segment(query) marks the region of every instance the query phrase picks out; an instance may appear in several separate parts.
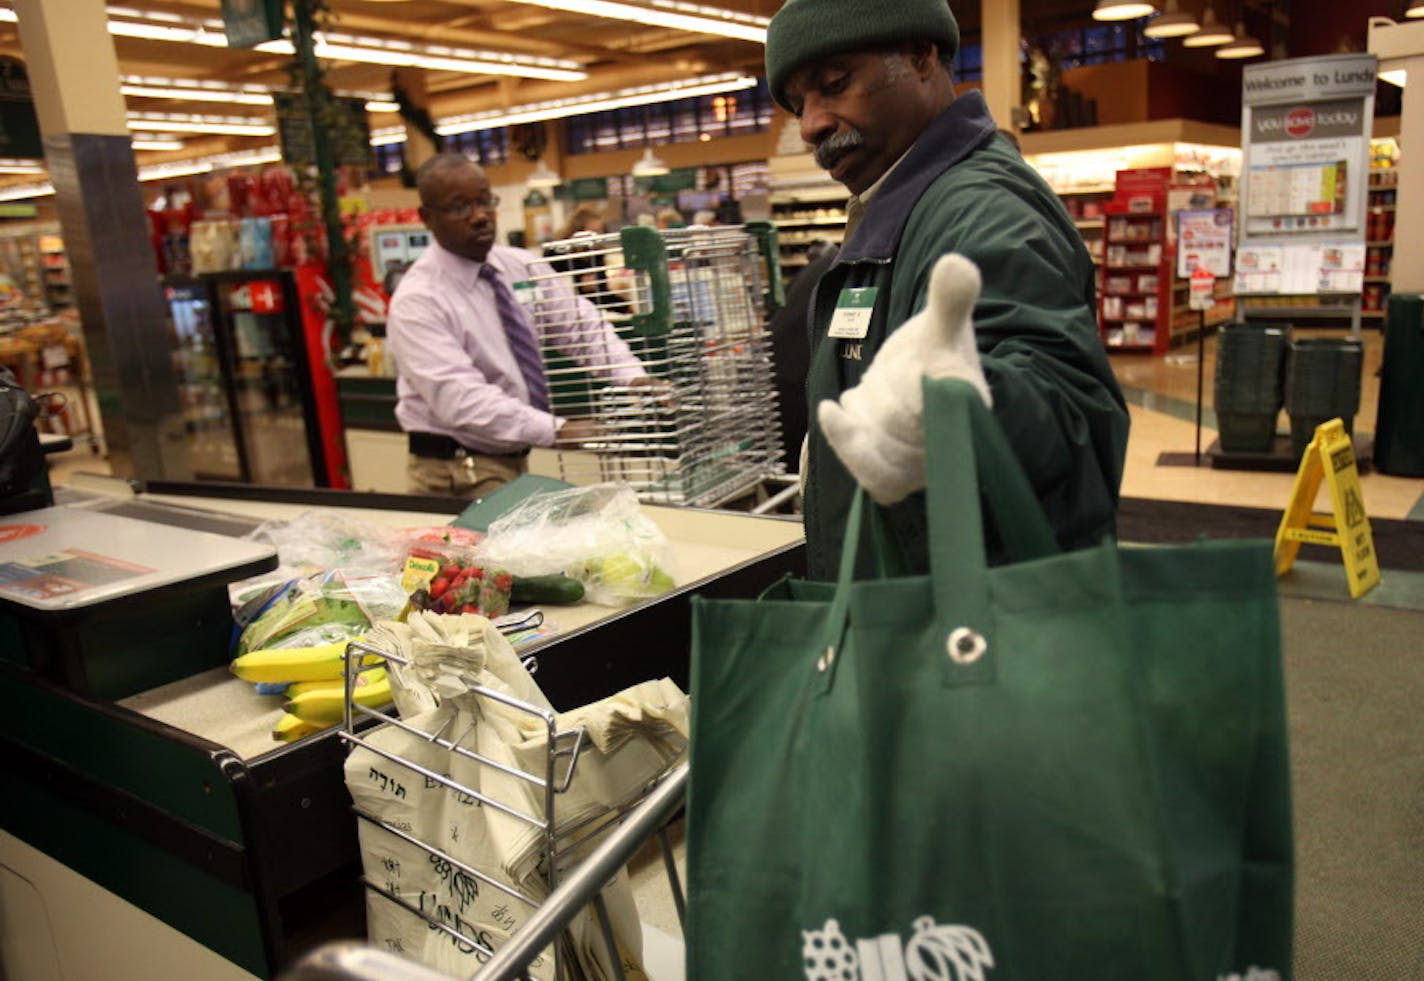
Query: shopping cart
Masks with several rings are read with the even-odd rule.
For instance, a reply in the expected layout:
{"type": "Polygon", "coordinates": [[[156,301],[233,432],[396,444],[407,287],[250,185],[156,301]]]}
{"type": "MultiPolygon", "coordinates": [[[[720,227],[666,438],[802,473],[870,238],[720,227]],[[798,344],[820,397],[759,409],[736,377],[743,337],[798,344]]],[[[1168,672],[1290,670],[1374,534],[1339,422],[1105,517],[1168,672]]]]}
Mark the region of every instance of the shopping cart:
{"type": "MultiPolygon", "coordinates": [[[[547,738],[539,767],[523,770],[462,745],[462,733],[448,729],[429,733],[355,702],[349,695],[356,689],[365,654],[407,666],[406,658],[363,642],[352,642],[347,649],[347,694],[341,737],[354,751],[362,747],[390,766],[389,780],[445,789],[477,806],[491,808],[535,829],[541,837],[538,884],[551,887],[547,894],[516,885],[496,870],[475,867],[405,827],[357,804],[354,812],[366,831],[417,850],[456,893],[490,889],[530,911],[506,942],[497,947],[444,905],[409,902],[366,854],[362,882],[371,903],[389,903],[442,934],[481,965],[474,976],[484,981],[519,978],[553,952],[555,978],[575,977],[569,926],[592,905],[613,978],[624,978],[623,963],[603,895],[604,888],[653,836],[659,839],[667,881],[680,923],[683,913],[683,893],[667,828],[681,807],[688,775],[685,761],[669,766],[643,787],[640,797],[575,823],[557,821],[557,797],[569,789],[588,741],[582,727],[558,732],[554,713],[491,688],[471,684],[470,694],[526,716],[544,729],[547,738]],[[459,757],[475,767],[476,779],[465,782],[445,775],[436,767],[382,747],[380,734],[395,728],[411,735],[432,751],[459,757]],[[528,813],[482,791],[484,767],[529,785],[543,805],[528,813]]],[[[302,958],[283,976],[294,979],[337,978],[448,978],[394,952],[366,944],[344,942],[325,945],[302,958]]]]}
{"type": "Polygon", "coordinates": [[[551,273],[515,286],[543,331],[545,366],[554,410],[563,417],[591,420],[597,435],[578,446],[557,448],[559,477],[574,484],[614,481],[628,483],[645,503],[716,507],[784,477],[767,316],[781,301],[774,234],[757,227],[723,226],[659,231],[635,225],[616,234],[579,236],[545,246],[551,273]],[[574,294],[593,304],[629,346],[652,385],[610,383],[613,365],[588,348],[585,305],[569,301],[574,294]]]}

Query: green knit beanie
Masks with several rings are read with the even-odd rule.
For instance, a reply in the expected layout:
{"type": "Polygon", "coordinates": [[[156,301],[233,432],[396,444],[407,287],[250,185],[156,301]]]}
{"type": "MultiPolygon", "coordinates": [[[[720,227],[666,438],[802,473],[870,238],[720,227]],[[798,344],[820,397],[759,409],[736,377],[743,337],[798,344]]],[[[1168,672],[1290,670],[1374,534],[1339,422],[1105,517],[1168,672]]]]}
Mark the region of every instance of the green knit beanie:
{"type": "Polygon", "coordinates": [[[944,57],[952,55],[959,46],[959,30],[947,0],[787,0],[770,22],[764,51],[769,89],[776,103],[789,110],[783,87],[795,70],[807,63],[838,53],[909,40],[935,41],[944,57]]]}

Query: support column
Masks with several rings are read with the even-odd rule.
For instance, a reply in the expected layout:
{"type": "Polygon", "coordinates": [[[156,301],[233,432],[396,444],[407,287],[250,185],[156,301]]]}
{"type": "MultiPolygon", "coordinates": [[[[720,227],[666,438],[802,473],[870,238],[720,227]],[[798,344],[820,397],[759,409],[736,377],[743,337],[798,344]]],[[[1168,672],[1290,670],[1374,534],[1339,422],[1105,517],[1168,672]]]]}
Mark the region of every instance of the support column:
{"type": "Polygon", "coordinates": [[[1401,148],[1396,198],[1396,215],[1390,273],[1392,292],[1424,294],[1424,50],[1407,60],[1407,80],[1414,88],[1406,87],[1402,97],[1399,143],[1401,148]]]}
{"type": "Polygon", "coordinates": [[[186,481],[192,477],[165,316],[126,119],[114,46],[106,28],[105,0],[15,0],[19,31],[71,273],[112,471],[116,476],[186,481]]]}
{"type": "Polygon", "coordinates": [[[992,117],[1000,128],[1012,129],[1012,109],[1021,104],[1021,84],[1020,47],[1021,33],[1019,0],[981,0],[980,4],[983,75],[983,93],[992,117]]]}
{"type": "Polygon", "coordinates": [[[1390,275],[1392,294],[1424,293],[1424,21],[1411,20],[1395,23],[1386,18],[1374,17],[1369,20],[1367,50],[1380,59],[1382,69],[1406,72],[1408,84],[1402,95],[1399,141],[1401,153],[1398,168],[1394,233],[1390,275]]]}
{"type": "MultiPolygon", "coordinates": [[[[395,68],[392,76],[394,85],[399,87],[414,108],[419,111],[429,113],[429,99],[425,70],[412,68],[395,68]]],[[[417,170],[421,164],[436,153],[434,142],[416,126],[406,122],[405,127],[406,136],[405,149],[405,162],[413,172],[417,170]]]]}

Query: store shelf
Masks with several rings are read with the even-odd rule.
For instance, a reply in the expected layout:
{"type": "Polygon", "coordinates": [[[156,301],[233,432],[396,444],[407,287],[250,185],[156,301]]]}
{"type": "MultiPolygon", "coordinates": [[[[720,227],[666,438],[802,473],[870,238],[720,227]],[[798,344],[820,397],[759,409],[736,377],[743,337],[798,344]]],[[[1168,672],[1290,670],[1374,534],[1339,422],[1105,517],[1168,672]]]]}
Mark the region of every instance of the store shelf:
{"type": "Polygon", "coordinates": [[[820,171],[806,171],[799,169],[811,162],[808,154],[806,158],[775,158],[770,162],[772,174],[770,189],[771,221],[777,227],[781,266],[787,279],[809,263],[804,250],[818,240],[839,244],[844,238],[846,190],[820,171]]]}

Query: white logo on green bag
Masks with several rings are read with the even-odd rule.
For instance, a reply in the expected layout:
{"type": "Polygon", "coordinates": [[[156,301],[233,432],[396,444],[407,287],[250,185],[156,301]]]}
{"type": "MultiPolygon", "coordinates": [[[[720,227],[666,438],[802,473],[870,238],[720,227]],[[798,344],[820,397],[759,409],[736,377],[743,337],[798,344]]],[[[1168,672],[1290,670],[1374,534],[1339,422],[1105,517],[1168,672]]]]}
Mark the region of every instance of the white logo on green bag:
{"type": "Polygon", "coordinates": [[[874,938],[857,940],[854,948],[847,942],[836,919],[828,919],[821,930],[803,931],[803,966],[807,981],[985,981],[986,970],[995,963],[988,945],[978,930],[962,925],[937,925],[931,916],[922,916],[913,921],[914,935],[902,945],[898,934],[884,934],[874,938]]]}
{"type": "Polygon", "coordinates": [[[1232,973],[1218,976],[1218,981],[1280,981],[1281,976],[1277,970],[1266,968],[1259,968],[1253,965],[1243,973],[1232,973]]]}

